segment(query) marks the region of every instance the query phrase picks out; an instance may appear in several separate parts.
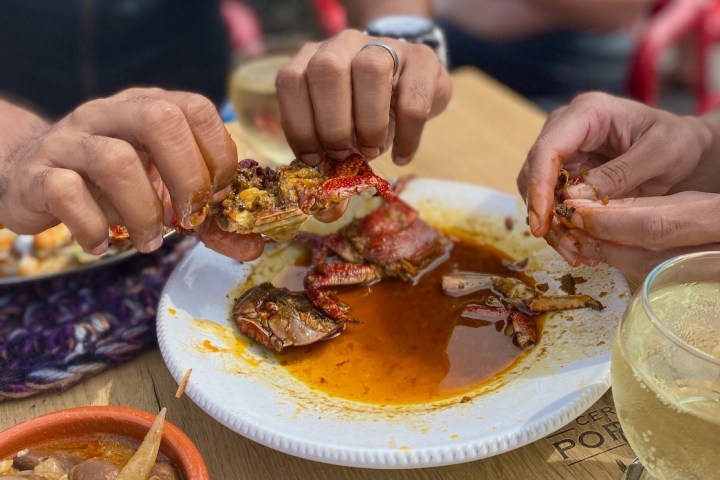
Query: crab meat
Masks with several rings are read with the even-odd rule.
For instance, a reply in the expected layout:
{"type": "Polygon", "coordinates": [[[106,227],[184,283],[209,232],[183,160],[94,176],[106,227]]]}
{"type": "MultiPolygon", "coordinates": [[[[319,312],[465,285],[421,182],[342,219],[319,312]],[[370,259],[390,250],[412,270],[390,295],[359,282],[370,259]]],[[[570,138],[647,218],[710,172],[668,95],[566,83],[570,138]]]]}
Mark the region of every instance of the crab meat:
{"type": "MultiPolygon", "coordinates": [[[[324,161],[317,167],[310,167],[297,160],[276,170],[261,166],[254,160],[246,159],[239,162],[235,178],[226,197],[221,201],[206,205],[201,211],[203,216],[209,212],[222,230],[241,234],[258,233],[277,241],[291,240],[303,222],[316,213],[329,209],[350,197],[371,189],[375,190],[376,194],[391,202],[398,202],[399,208],[405,208],[387,181],[374,174],[366,160],[358,154],[353,154],[343,161],[324,161]]],[[[129,239],[127,230],[123,226],[112,225],[110,232],[110,241],[120,241],[129,239]]],[[[173,220],[173,230],[191,234],[191,230],[183,229],[178,221],[173,220]]]]}
{"type": "Polygon", "coordinates": [[[347,198],[373,188],[377,194],[389,201],[397,201],[397,197],[388,182],[374,174],[367,162],[362,156],[355,154],[342,161],[324,162],[317,168],[310,167],[297,160],[276,170],[260,166],[254,160],[244,160],[240,162],[231,191],[223,201],[210,206],[210,211],[221,229],[231,232],[263,234],[275,240],[289,240],[296,234],[301,224],[310,216],[332,207],[347,198]]]}

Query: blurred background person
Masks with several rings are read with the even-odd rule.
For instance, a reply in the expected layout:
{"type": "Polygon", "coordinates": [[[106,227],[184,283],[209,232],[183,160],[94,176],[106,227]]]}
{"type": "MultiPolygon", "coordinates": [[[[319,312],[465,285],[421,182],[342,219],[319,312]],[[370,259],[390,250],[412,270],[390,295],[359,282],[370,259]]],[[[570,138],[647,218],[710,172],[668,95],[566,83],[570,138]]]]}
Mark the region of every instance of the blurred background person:
{"type": "Polygon", "coordinates": [[[643,17],[655,0],[344,0],[350,24],[359,28],[365,28],[375,20],[389,15],[406,14],[432,17],[444,30],[449,51],[450,67],[468,65],[476,66],[548,111],[567,102],[575,95],[588,90],[597,90],[618,94],[624,94],[634,42],[631,30],[634,22],[643,17]]]}

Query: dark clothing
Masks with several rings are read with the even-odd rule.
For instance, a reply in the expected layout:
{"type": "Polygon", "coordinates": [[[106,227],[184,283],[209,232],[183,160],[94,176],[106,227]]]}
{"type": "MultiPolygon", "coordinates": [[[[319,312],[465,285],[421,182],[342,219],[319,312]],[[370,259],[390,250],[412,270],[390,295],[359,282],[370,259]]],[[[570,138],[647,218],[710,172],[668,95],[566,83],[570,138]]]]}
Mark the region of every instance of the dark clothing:
{"type": "Polygon", "coordinates": [[[51,117],[61,117],[86,100],[110,95],[122,89],[133,86],[153,86],[202,93],[219,104],[225,96],[230,53],[225,29],[219,8],[219,0],[2,0],[0,7],[0,95],[23,100],[51,117]]]}
{"type": "Polygon", "coordinates": [[[440,22],[447,36],[451,66],[474,65],[519,93],[531,99],[544,108],[551,109],[567,103],[576,95],[585,91],[598,90],[616,94],[624,94],[630,58],[633,48],[631,36],[625,31],[601,33],[559,30],[511,41],[492,41],[481,39],[466,32],[447,22],[440,22]]]}

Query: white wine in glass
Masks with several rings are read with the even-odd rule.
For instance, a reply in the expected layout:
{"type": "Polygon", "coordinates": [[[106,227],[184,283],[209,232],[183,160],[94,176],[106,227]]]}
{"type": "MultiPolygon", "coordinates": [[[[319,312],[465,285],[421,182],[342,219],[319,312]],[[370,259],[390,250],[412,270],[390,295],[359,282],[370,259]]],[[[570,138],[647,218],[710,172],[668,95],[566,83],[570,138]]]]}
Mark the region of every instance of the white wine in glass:
{"type": "Polygon", "coordinates": [[[684,480],[720,478],[720,251],[684,255],[668,261],[655,268],[635,294],[619,327],[612,358],[612,391],[620,422],[629,444],[654,479],[662,480],[680,479],[684,480]]]}
{"type": "Polygon", "coordinates": [[[244,140],[248,143],[250,148],[262,158],[255,158],[262,163],[273,165],[287,164],[295,157],[287,143],[281,124],[280,111],[276,95],[275,81],[278,71],[291,57],[284,55],[273,55],[248,61],[236,69],[231,76],[229,88],[230,97],[235,110],[244,140]]]}

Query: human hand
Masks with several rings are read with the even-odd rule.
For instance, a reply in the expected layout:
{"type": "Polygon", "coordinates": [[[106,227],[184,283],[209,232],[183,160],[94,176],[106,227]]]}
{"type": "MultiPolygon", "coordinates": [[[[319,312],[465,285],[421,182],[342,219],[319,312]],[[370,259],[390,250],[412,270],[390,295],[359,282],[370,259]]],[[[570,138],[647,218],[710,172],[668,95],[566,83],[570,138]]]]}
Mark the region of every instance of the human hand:
{"type": "Polygon", "coordinates": [[[369,42],[376,39],[354,30],[347,30],[324,42],[306,44],[293,59],[280,70],[276,81],[284,131],[289,144],[299,159],[312,166],[318,165],[325,155],[335,159],[344,159],[355,149],[368,158],[375,158],[393,144],[392,156],[395,164],[408,164],[418,148],[421,134],[426,121],[444,110],[449,100],[452,88],[449,76],[433,51],[427,46],[383,38],[379,39],[396,50],[398,58],[397,72],[393,75],[394,61],[390,53],[382,47],[372,46],[365,48],[369,42]]]}
{"type": "Polygon", "coordinates": [[[571,177],[580,177],[580,183],[566,185],[563,192],[565,198],[599,200],[663,195],[677,184],[688,179],[698,168],[709,150],[712,135],[707,127],[697,118],[681,117],[631,101],[599,93],[580,95],[569,105],[552,112],[532,148],[518,176],[518,189],[526,200],[530,227],[534,235],[543,236],[548,232],[556,200],[555,190],[560,168],[568,169],[571,177]]]}
{"type": "Polygon", "coordinates": [[[716,216],[720,206],[720,195],[700,192],[680,192],[675,194],[657,197],[645,197],[600,201],[577,199],[563,202],[574,209],[570,221],[570,229],[555,220],[545,238],[565,259],[571,266],[586,265],[595,266],[600,263],[605,263],[621,270],[627,278],[639,281],[655,266],[665,260],[681,254],[709,250],[720,250],[720,219],[716,216]]]}
{"type": "Polygon", "coordinates": [[[263,240],[259,235],[242,236],[222,232],[211,218],[205,218],[203,206],[232,182],[237,166],[236,148],[211,102],[198,94],[143,88],[126,90],[110,97],[87,102],[53,125],[42,124],[0,161],[0,221],[16,233],[37,233],[60,222],[65,223],[84,250],[94,254],[104,253],[108,246],[108,225],[115,224],[125,225],[135,247],[142,252],[154,251],[162,244],[163,225],[171,225],[175,218],[183,228],[195,230],[199,238],[211,248],[237,259],[244,260],[255,258],[262,252],[263,240]]]}
{"type": "Polygon", "coordinates": [[[544,236],[573,266],[582,263],[593,265],[602,261],[641,275],[660,260],[686,250],[702,249],[720,240],[712,231],[719,231],[709,211],[720,202],[720,196],[707,193],[691,192],[662,197],[672,190],[684,189],[713,191],[707,180],[717,176],[707,174],[717,167],[710,152],[712,134],[704,122],[696,118],[680,117],[633,102],[600,93],[581,95],[568,106],[553,112],[532,149],[518,178],[518,186],[527,203],[530,228],[535,236],[544,236]],[[553,206],[564,199],[564,204],[576,209],[570,218],[570,229],[553,219],[553,206]],[[560,199],[555,198],[555,187],[560,167],[568,169],[572,176],[580,177],[580,183],[565,185],[560,199]]]}

